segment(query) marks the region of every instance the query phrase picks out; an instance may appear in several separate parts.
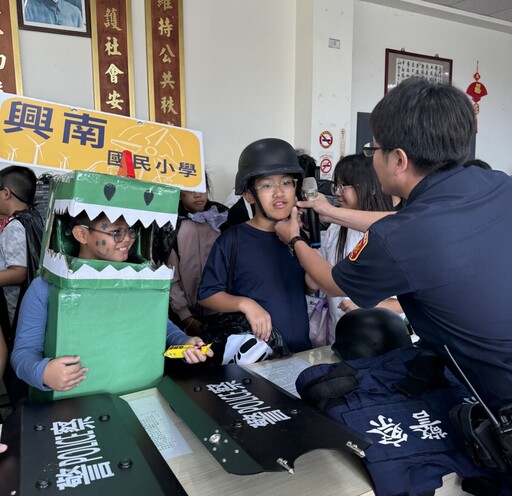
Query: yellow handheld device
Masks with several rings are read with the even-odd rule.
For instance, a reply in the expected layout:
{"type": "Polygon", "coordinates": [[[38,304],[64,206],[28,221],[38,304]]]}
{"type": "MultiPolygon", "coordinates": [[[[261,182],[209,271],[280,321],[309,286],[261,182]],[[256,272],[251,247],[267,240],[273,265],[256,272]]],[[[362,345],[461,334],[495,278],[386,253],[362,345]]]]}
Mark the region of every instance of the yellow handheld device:
{"type": "MultiPolygon", "coordinates": [[[[188,349],[197,347],[196,345],[190,344],[186,344],[184,345],[175,345],[171,346],[164,352],[164,356],[174,359],[177,358],[184,358],[184,352],[188,349]]],[[[211,343],[200,348],[202,354],[205,355],[210,348],[211,347],[211,343]]]]}

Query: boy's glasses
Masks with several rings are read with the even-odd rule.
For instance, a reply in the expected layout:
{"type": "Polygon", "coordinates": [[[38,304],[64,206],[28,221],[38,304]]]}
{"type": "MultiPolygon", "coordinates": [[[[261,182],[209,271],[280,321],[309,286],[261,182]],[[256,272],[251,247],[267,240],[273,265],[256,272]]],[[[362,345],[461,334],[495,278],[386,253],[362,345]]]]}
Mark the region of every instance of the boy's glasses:
{"type": "Polygon", "coordinates": [[[331,191],[332,195],[343,195],[345,190],[348,188],[352,188],[355,186],[351,185],[340,185],[332,184],[331,187],[331,191]]]}
{"type": "Polygon", "coordinates": [[[130,239],[135,239],[138,234],[138,229],[133,227],[125,228],[121,228],[114,231],[102,231],[86,225],[81,225],[79,226],[95,232],[108,235],[112,237],[116,243],[121,243],[125,238],[127,234],[130,239]]]}
{"type": "Polygon", "coordinates": [[[273,194],[276,188],[279,188],[284,191],[288,191],[295,190],[297,185],[297,179],[293,178],[294,179],[286,179],[278,183],[267,183],[260,186],[254,187],[255,190],[259,191],[262,195],[269,196],[273,194]]]}
{"type": "Polygon", "coordinates": [[[24,203],[28,204],[28,202],[16,194],[11,188],[5,187],[3,183],[1,181],[0,183],[0,191],[6,189],[8,189],[10,192],[12,196],[13,196],[20,201],[24,203]]]}

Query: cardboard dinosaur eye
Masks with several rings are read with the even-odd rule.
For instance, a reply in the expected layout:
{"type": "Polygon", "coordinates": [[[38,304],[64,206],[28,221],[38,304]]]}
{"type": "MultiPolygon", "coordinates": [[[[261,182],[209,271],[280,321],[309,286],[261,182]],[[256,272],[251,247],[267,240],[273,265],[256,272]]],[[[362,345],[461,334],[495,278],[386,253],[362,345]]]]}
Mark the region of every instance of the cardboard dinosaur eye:
{"type": "Polygon", "coordinates": [[[146,190],[144,193],[144,200],[146,204],[146,205],[150,206],[149,205],[152,201],[154,197],[154,193],[150,190],[146,190]]]}
{"type": "Polygon", "coordinates": [[[116,187],[114,184],[108,183],[104,185],[104,195],[108,201],[110,201],[114,195],[116,191],[116,187]]]}

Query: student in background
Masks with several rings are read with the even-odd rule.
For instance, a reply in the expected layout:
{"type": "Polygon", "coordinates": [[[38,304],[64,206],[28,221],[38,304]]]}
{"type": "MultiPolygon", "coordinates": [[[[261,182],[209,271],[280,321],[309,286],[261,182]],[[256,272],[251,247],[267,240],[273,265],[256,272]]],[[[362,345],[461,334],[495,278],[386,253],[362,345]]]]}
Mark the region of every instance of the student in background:
{"type": "MultiPolygon", "coordinates": [[[[335,168],[332,192],[338,200],[340,208],[367,211],[374,211],[387,212],[393,209],[392,198],[382,192],[381,188],[370,160],[361,153],[347,156],[340,159],[335,168]]],[[[348,255],[364,235],[362,232],[336,224],[331,224],[327,230],[320,251],[321,255],[333,265],[337,263],[348,255]]],[[[328,344],[334,342],[336,325],[343,314],[359,307],[347,297],[328,297],[329,311],[329,333],[328,344]]],[[[401,313],[402,309],[395,298],[390,298],[377,305],[401,313]]]]}
{"type": "MultiPolygon", "coordinates": [[[[27,167],[17,166],[8,166],[0,171],[0,215],[4,217],[0,234],[0,326],[8,351],[12,350],[17,324],[19,308],[24,292],[33,278],[38,267],[43,227],[43,221],[40,215],[33,206],[35,196],[37,179],[33,171],[27,167]]],[[[4,374],[4,382],[10,401],[14,406],[25,395],[26,389],[25,385],[19,381],[8,362],[4,374]]]]}
{"type": "Polygon", "coordinates": [[[0,215],[6,219],[0,234],[0,312],[1,324],[7,344],[11,346],[16,324],[16,313],[20,297],[26,288],[27,274],[31,269],[34,273],[37,267],[29,267],[29,249],[39,252],[43,225],[40,215],[31,207],[35,196],[37,178],[32,170],[26,167],[16,166],[10,166],[0,171],[0,215]],[[25,220],[29,216],[31,221],[30,226],[32,231],[36,231],[36,239],[29,239],[28,241],[36,242],[38,246],[28,246],[27,238],[29,234],[25,226],[25,220]]]}
{"type": "Polygon", "coordinates": [[[175,316],[175,322],[189,335],[199,335],[203,328],[204,318],[211,315],[211,311],[199,305],[197,301],[197,294],[204,267],[210,251],[226,222],[229,210],[224,205],[207,199],[211,188],[206,175],[207,191],[203,193],[197,192],[181,191],[177,225],[173,235],[175,240],[172,244],[172,250],[167,263],[169,267],[174,268],[174,276],[171,287],[170,298],[171,317],[175,316]]]}

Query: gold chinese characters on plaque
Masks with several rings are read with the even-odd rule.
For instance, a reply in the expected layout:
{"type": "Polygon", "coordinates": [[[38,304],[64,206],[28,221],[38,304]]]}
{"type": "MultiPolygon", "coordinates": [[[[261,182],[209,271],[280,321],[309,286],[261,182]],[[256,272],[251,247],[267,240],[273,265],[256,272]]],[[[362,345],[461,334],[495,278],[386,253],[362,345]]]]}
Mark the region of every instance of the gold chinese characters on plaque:
{"type": "Polygon", "coordinates": [[[127,116],[134,116],[134,102],[131,27],[130,2],[126,0],[91,0],[92,33],[95,108],[104,112],[127,116]]]}
{"type": "Polygon", "coordinates": [[[18,41],[18,27],[16,13],[16,5],[15,0],[0,0],[0,92],[5,92],[17,94],[22,94],[22,89],[21,70],[18,41]]]}
{"type": "Polygon", "coordinates": [[[150,120],[177,126],[185,126],[184,95],[182,4],[182,0],[146,0],[146,25],[149,97],[149,112],[150,120]]]}

